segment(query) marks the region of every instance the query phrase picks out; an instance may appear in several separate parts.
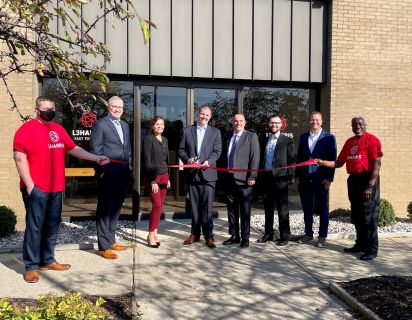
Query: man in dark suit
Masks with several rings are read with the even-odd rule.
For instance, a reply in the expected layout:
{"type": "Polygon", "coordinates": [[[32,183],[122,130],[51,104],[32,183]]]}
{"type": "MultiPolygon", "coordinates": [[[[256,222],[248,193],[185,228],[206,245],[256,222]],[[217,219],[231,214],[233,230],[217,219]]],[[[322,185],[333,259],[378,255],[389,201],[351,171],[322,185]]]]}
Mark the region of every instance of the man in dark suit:
{"type": "MultiPolygon", "coordinates": [[[[250,225],[253,188],[257,175],[257,171],[252,172],[225,172],[222,176],[226,192],[229,228],[230,238],[223,242],[224,246],[236,243],[240,243],[240,247],[244,248],[249,246],[250,225]],[[241,221],[240,240],[239,233],[239,216],[241,221]]],[[[243,114],[235,114],[232,120],[233,131],[226,134],[223,140],[222,166],[228,168],[258,170],[260,155],[258,138],[256,134],[244,129],[246,122],[243,114]]]]}
{"type": "Polygon", "coordinates": [[[212,204],[214,196],[217,174],[216,170],[208,169],[209,166],[215,166],[218,159],[221,153],[221,135],[218,129],[208,125],[212,112],[209,106],[204,105],[199,109],[197,124],[185,127],[180,145],[178,155],[184,164],[191,164],[196,163],[201,164],[205,167],[201,169],[186,169],[186,175],[189,192],[190,209],[192,216],[192,222],[191,235],[183,242],[186,246],[200,240],[201,228],[207,244],[208,248],[215,248],[213,232],[213,223],[212,204]]]}
{"type": "Polygon", "coordinates": [[[296,155],[293,140],[290,138],[280,133],[282,126],[282,120],[280,115],[272,115],[269,119],[269,127],[271,132],[262,153],[263,167],[268,171],[262,172],[262,180],[264,192],[265,228],[265,234],[257,241],[261,243],[273,240],[274,234],[273,226],[274,218],[274,212],[275,202],[278,214],[280,238],[276,242],[277,245],[284,246],[288,244],[290,233],[289,213],[288,204],[288,186],[292,183],[294,170],[291,168],[276,170],[272,169],[296,164],[296,155]]]}
{"type": "Polygon", "coordinates": [[[123,113],[123,102],[120,97],[114,96],[108,100],[108,115],[96,122],[92,129],[90,144],[90,152],[99,155],[105,155],[114,160],[118,160],[127,163],[112,162],[105,166],[95,168],[96,175],[98,183],[98,200],[96,212],[96,220],[98,240],[98,249],[101,256],[107,259],[116,259],[117,255],[111,250],[126,250],[125,246],[115,242],[115,232],[120,212],[131,178],[131,146],[129,128],[126,122],[120,120],[123,113]]]}
{"type": "MultiPolygon", "coordinates": [[[[314,207],[320,218],[319,236],[318,237],[317,246],[321,248],[325,247],[329,221],[328,194],[329,188],[334,176],[334,169],[326,167],[319,167],[316,165],[298,167],[295,172],[295,183],[297,184],[304,213],[305,233],[303,237],[297,241],[303,243],[313,240],[313,221],[314,207]]],[[[310,125],[310,131],[303,133],[300,137],[297,159],[298,163],[313,159],[322,159],[335,162],[337,153],[335,136],[327,132],[322,129],[322,114],[316,111],[311,113],[309,121],[310,125]]]]}

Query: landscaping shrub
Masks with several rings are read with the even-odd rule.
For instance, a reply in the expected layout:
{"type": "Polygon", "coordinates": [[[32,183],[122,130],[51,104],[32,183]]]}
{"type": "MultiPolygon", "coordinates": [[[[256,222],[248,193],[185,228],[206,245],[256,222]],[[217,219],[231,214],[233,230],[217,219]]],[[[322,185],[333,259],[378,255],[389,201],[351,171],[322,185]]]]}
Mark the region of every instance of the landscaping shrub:
{"type": "Polygon", "coordinates": [[[395,213],[393,207],[389,201],[385,199],[381,199],[380,202],[380,207],[379,218],[378,222],[380,227],[384,227],[392,225],[396,222],[396,218],[395,213]]]}
{"type": "Polygon", "coordinates": [[[412,221],[412,201],[410,202],[409,203],[407,207],[408,216],[412,221]]]}
{"type": "Polygon", "coordinates": [[[6,237],[14,233],[17,221],[17,218],[15,212],[11,209],[5,206],[0,206],[0,237],[6,237]]]}
{"type": "Polygon", "coordinates": [[[349,209],[338,208],[333,210],[328,213],[332,216],[349,216],[347,217],[351,216],[351,210],[349,209]]]}
{"type": "Polygon", "coordinates": [[[53,294],[41,295],[38,299],[36,307],[26,307],[24,311],[14,307],[5,300],[0,300],[0,319],[31,319],[54,320],[87,320],[102,319],[106,318],[108,314],[101,306],[105,301],[101,298],[98,299],[95,304],[85,298],[81,297],[80,293],[74,293],[68,292],[61,296],[57,296],[53,294]]]}

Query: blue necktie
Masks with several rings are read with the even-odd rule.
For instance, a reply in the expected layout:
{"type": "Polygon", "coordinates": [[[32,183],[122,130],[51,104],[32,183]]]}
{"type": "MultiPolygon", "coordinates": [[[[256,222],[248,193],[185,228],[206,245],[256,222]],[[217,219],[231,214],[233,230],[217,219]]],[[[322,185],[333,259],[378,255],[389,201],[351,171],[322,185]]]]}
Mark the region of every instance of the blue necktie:
{"type": "Polygon", "coordinates": [[[235,135],[232,145],[231,151],[230,151],[228,159],[228,168],[233,168],[233,164],[234,156],[236,149],[236,148],[238,141],[239,136],[237,135],[235,135]]]}

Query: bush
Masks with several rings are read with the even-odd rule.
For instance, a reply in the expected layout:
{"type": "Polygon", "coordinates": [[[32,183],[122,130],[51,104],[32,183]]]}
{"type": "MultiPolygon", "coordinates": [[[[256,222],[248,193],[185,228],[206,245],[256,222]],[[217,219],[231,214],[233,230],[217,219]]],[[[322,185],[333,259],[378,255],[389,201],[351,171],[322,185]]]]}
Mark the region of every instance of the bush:
{"type": "Polygon", "coordinates": [[[15,212],[11,209],[5,206],[0,206],[0,237],[6,237],[14,233],[17,221],[17,220],[15,212]]]}
{"type": "Polygon", "coordinates": [[[101,298],[97,299],[95,304],[85,298],[81,297],[80,293],[72,293],[68,292],[61,296],[57,296],[53,294],[41,295],[38,299],[36,307],[26,307],[23,311],[13,306],[6,300],[0,300],[0,319],[31,319],[54,320],[59,320],[63,319],[74,320],[104,319],[108,316],[107,312],[101,306],[105,301],[101,298]]]}
{"type": "Polygon", "coordinates": [[[408,216],[412,221],[412,200],[408,205],[407,208],[408,216]]]}
{"type": "Polygon", "coordinates": [[[392,225],[396,222],[396,218],[395,213],[393,207],[389,201],[385,199],[381,199],[380,202],[380,207],[379,218],[378,222],[380,227],[384,227],[392,225]]]}

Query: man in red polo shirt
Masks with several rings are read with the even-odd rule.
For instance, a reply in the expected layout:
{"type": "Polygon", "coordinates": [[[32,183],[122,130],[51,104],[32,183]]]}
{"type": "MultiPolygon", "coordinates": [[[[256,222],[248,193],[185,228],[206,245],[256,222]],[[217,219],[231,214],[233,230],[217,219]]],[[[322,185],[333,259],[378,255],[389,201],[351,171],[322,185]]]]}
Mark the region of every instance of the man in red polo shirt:
{"type": "Polygon", "coordinates": [[[378,225],[380,198],[380,194],[379,173],[381,165],[381,158],[383,155],[381,143],[379,139],[366,131],[366,119],[360,115],[352,119],[352,130],[355,136],[348,139],[342,149],[336,161],[318,160],[318,165],[334,168],[341,168],[346,162],[346,168],[349,175],[347,182],[349,199],[351,203],[351,210],[352,220],[355,226],[357,237],[355,245],[351,248],[345,248],[344,251],[353,253],[364,252],[360,257],[361,260],[371,260],[377,257],[378,249],[378,225]]]}
{"type": "Polygon", "coordinates": [[[36,102],[36,118],[24,123],[16,132],[13,145],[14,157],[20,178],[20,186],[26,211],[26,226],[23,245],[23,256],[26,272],[24,276],[24,281],[32,283],[39,281],[39,270],[66,270],[70,268],[70,264],[62,264],[55,261],[54,252],[61,218],[62,200],[62,192],[65,187],[65,152],[78,158],[97,162],[102,165],[109,162],[107,157],[94,155],[75,145],[62,126],[52,121],[55,115],[55,103],[47,97],[37,97],[36,102]]]}

